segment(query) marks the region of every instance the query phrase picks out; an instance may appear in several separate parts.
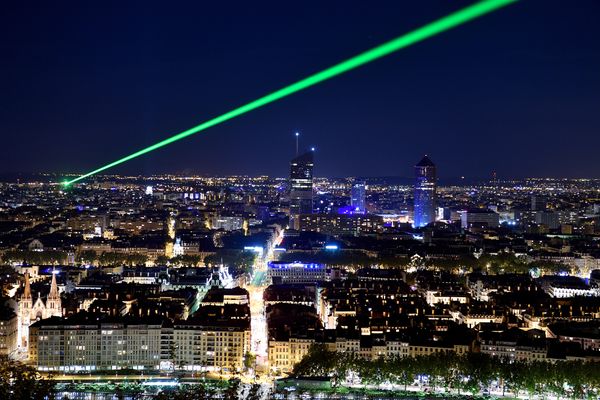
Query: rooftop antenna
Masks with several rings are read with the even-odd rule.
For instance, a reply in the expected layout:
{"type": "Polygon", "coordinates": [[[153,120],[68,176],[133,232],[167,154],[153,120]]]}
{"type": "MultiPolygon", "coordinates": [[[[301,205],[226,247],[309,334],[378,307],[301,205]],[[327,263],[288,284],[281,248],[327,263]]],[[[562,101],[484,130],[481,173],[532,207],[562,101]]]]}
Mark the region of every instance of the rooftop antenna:
{"type": "Polygon", "coordinates": [[[298,156],[299,150],[299,132],[297,132],[295,133],[296,143],[296,156],[298,156]]]}

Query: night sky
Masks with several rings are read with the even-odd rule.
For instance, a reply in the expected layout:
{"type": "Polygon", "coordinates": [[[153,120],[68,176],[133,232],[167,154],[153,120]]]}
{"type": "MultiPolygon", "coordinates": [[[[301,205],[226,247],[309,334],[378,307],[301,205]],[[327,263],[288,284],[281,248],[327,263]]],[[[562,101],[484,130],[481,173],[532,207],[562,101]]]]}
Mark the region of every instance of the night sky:
{"type": "MultiPolygon", "coordinates": [[[[327,82],[128,163],[111,171],[142,174],[163,172],[215,174],[286,175],[294,147],[294,131],[301,131],[301,147],[316,146],[316,176],[409,176],[422,154],[430,154],[442,177],[486,177],[495,169],[501,178],[536,176],[571,177],[600,177],[600,0],[526,0],[327,82]]],[[[185,129],[465,6],[473,1],[365,1],[139,1],[83,1],[3,2],[0,18],[0,125],[1,143],[0,172],[86,172],[185,129]]]]}

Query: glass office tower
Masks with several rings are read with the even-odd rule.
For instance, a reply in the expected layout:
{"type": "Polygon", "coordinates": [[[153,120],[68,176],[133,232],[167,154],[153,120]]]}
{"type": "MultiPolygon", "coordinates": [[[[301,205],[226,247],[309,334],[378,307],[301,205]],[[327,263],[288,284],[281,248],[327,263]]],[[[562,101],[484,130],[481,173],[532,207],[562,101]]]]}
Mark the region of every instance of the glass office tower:
{"type": "Polygon", "coordinates": [[[430,223],[435,221],[436,187],[436,168],[433,162],[426,156],[415,166],[415,177],[414,200],[414,227],[423,227],[430,223]]]}

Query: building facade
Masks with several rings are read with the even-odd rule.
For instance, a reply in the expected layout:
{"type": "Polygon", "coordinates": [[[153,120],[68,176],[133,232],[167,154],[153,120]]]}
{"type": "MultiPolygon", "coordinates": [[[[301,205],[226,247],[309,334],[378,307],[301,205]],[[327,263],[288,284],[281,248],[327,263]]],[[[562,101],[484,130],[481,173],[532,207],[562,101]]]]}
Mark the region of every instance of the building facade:
{"type": "Polygon", "coordinates": [[[308,284],[314,284],[326,280],[327,275],[325,266],[324,264],[292,262],[293,263],[281,262],[269,262],[268,265],[267,276],[270,281],[277,284],[297,284],[301,283],[308,284]]]}
{"type": "Polygon", "coordinates": [[[251,351],[251,340],[249,294],[245,289],[223,289],[213,288],[206,297],[210,300],[204,303],[188,320],[179,319],[174,324],[170,319],[159,316],[108,315],[101,313],[83,311],[64,319],[55,317],[38,321],[29,328],[29,360],[39,371],[78,372],[111,371],[130,369],[142,371],[170,371],[176,369],[191,371],[238,372],[244,368],[245,355],[251,351]]]}
{"type": "Polygon", "coordinates": [[[168,359],[168,345],[162,345],[172,340],[172,329],[163,329],[163,321],[150,318],[101,318],[93,314],[82,313],[66,319],[52,318],[39,321],[30,327],[29,360],[41,371],[60,371],[69,372],[130,369],[141,370],[161,370],[161,361],[168,359]]]}
{"type": "Polygon", "coordinates": [[[365,183],[362,181],[357,181],[352,185],[351,192],[351,205],[354,212],[362,213],[366,213],[366,192],[365,183]]]}
{"type": "Polygon", "coordinates": [[[19,328],[18,317],[12,310],[7,308],[0,312],[0,355],[7,356],[14,355],[17,349],[19,328]]]}
{"type": "Polygon", "coordinates": [[[290,164],[290,221],[293,223],[298,215],[303,214],[312,214],[313,210],[313,182],[314,156],[313,152],[309,151],[294,158],[290,164]]]}
{"type": "Polygon", "coordinates": [[[499,225],[499,215],[492,210],[484,209],[470,209],[461,213],[461,227],[468,230],[473,229],[497,228],[499,225]]]}
{"type": "Polygon", "coordinates": [[[45,301],[41,297],[39,293],[35,302],[33,302],[29,278],[29,274],[26,272],[24,290],[22,295],[18,302],[19,347],[27,350],[29,338],[29,326],[37,321],[49,318],[54,316],[59,317],[63,315],[60,295],[58,289],[55,272],[52,274],[50,291],[45,301]]]}
{"type": "Polygon", "coordinates": [[[174,367],[181,370],[192,371],[232,372],[242,370],[244,365],[244,357],[250,351],[251,341],[250,318],[248,306],[222,306],[206,306],[215,309],[214,317],[223,312],[222,318],[214,318],[194,319],[190,321],[182,321],[176,324],[173,335],[174,353],[174,367]],[[245,317],[235,318],[233,313],[227,309],[246,308],[248,312],[245,317]]]}
{"type": "Polygon", "coordinates": [[[251,351],[251,336],[249,294],[247,290],[240,288],[225,289],[214,287],[208,291],[199,308],[189,319],[177,321],[174,326],[173,337],[173,360],[174,368],[186,371],[203,371],[232,373],[241,371],[244,367],[245,355],[251,351]]]}

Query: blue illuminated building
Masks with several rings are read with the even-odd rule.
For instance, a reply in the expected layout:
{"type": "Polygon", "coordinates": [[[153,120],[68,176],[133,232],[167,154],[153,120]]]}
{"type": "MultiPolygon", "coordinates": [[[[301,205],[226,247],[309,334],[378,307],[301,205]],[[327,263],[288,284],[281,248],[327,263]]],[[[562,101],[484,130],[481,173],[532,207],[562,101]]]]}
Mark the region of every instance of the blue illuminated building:
{"type": "Polygon", "coordinates": [[[415,167],[414,211],[414,221],[413,226],[418,228],[423,227],[435,221],[436,187],[436,169],[435,165],[426,155],[415,167]]]}
{"type": "Polygon", "coordinates": [[[338,214],[347,215],[363,214],[362,213],[362,212],[357,211],[354,207],[350,205],[351,206],[347,206],[339,207],[338,210],[338,214]]]}
{"type": "Polygon", "coordinates": [[[351,192],[351,205],[353,209],[356,213],[365,213],[366,209],[366,202],[365,198],[366,196],[365,183],[362,181],[357,181],[352,185],[351,192]]]}
{"type": "Polygon", "coordinates": [[[279,262],[273,261],[275,262],[268,262],[268,268],[279,269],[301,268],[304,269],[315,269],[324,268],[324,264],[314,263],[291,262],[279,262]]]}
{"type": "Polygon", "coordinates": [[[279,262],[275,261],[268,263],[267,275],[271,280],[273,284],[293,284],[291,283],[315,284],[326,280],[326,269],[324,264],[314,263],[288,262],[279,262]]]}

